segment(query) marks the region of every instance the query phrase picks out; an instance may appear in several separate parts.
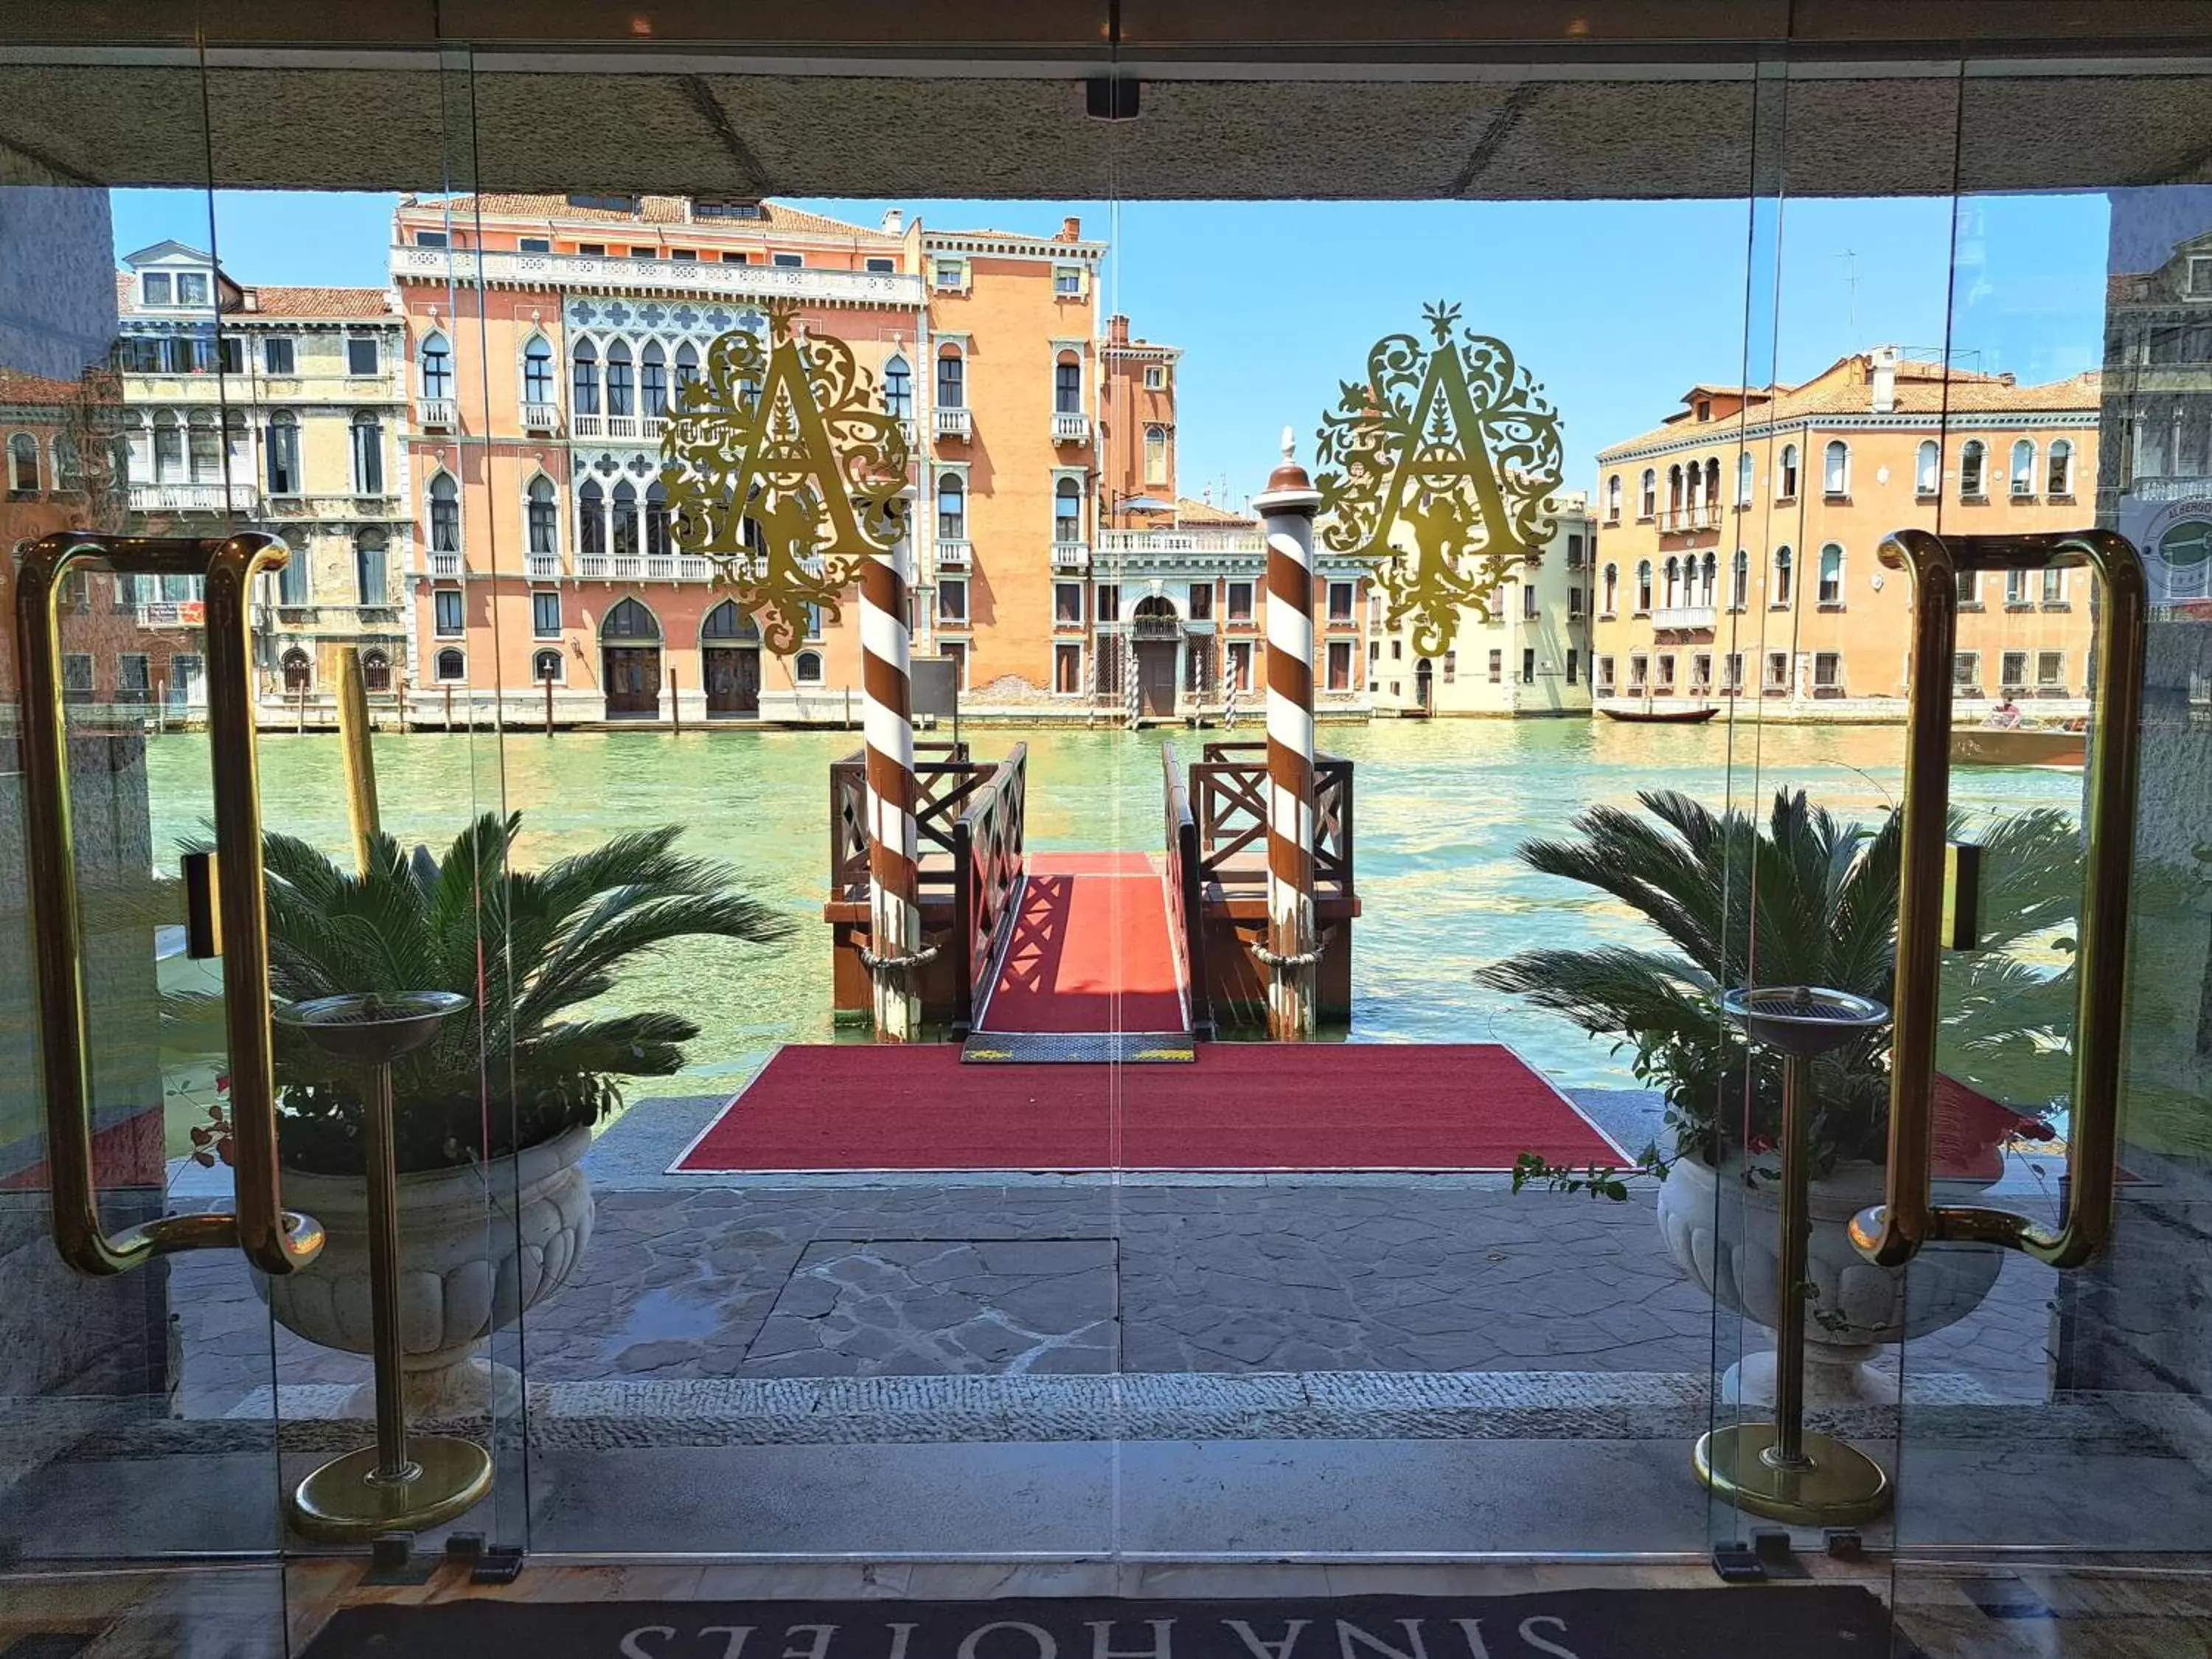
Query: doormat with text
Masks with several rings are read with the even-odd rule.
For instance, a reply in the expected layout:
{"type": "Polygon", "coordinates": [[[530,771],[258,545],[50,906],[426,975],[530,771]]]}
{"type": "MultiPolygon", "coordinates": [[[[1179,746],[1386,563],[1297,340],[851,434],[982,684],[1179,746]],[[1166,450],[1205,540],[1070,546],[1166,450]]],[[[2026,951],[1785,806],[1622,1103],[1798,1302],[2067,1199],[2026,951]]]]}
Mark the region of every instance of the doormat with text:
{"type": "Polygon", "coordinates": [[[1290,1598],[1249,1601],[1022,1599],[982,1601],[703,1601],[540,1602],[465,1600],[432,1606],[369,1605],[339,1611],[307,1650],[307,1659],[1915,1659],[1918,1650],[1900,1638],[1893,1649],[1888,1608],[1863,1587],[1829,1584],[1687,1589],[1596,1589],[1495,1596],[1290,1598]]]}

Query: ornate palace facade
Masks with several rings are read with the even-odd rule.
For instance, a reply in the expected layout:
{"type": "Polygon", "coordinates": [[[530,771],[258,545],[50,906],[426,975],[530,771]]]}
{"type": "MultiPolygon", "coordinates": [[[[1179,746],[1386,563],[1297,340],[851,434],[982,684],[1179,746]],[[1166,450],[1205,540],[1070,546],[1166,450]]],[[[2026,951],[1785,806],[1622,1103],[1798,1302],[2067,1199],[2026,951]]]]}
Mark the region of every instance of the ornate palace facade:
{"type": "Polygon", "coordinates": [[[1223,692],[1212,622],[1188,597],[1224,573],[1168,541],[1124,542],[1176,527],[1176,348],[1137,339],[1099,307],[1098,271],[1107,250],[1070,217],[1054,236],[932,229],[895,211],[867,228],[766,202],[671,197],[501,195],[402,203],[391,267],[407,331],[411,415],[405,447],[420,556],[412,574],[418,702],[434,722],[448,695],[483,718],[496,702],[510,719],[845,722],[860,707],[856,605],[849,601],[787,656],[768,653],[703,560],[677,552],[658,476],[669,403],[722,331],[766,327],[769,306],[788,307],[795,325],[844,339],[914,435],[915,652],[955,659],[967,709],[1079,716],[1123,706],[1133,673],[1152,672],[1156,713],[1216,705],[1223,692]]]}

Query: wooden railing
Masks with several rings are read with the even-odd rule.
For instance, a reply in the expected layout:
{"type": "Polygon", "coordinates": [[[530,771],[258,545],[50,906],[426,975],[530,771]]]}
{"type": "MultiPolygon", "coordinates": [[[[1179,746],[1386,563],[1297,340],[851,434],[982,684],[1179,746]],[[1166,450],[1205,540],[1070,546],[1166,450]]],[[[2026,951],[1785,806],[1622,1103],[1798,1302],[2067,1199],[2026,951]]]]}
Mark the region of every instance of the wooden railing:
{"type": "MultiPolygon", "coordinates": [[[[952,877],[944,860],[931,860],[930,852],[952,853],[956,823],[974,792],[985,785],[998,769],[996,763],[972,762],[965,744],[925,742],[916,744],[917,830],[924,888],[948,889],[952,877]]],[[[868,840],[866,829],[865,751],[856,751],[830,767],[830,892],[833,898],[866,898],[868,884],[868,840]]]]}
{"type": "Polygon", "coordinates": [[[973,791],[953,830],[955,947],[957,956],[956,1024],[963,1029],[972,1024],[985,980],[993,970],[1002,933],[1012,925],[1023,879],[1025,821],[1026,744],[1017,744],[982,787],[973,791]]]}
{"type": "Polygon", "coordinates": [[[1167,911],[1170,933],[1188,991],[1190,1020],[1194,1033],[1210,1037],[1214,1030],[1206,963],[1201,858],[1199,834],[1181,761],[1172,744],[1164,744],[1162,751],[1164,792],[1164,835],[1167,864],[1167,911]]]}
{"type": "MultiPolygon", "coordinates": [[[[1188,789],[1198,835],[1200,880],[1231,885],[1264,883],[1267,780],[1265,742],[1260,741],[1206,743],[1201,760],[1189,769],[1188,789]]],[[[1316,757],[1316,885],[1339,884],[1347,895],[1354,890],[1353,782],[1352,761],[1322,753],[1316,757]]]]}

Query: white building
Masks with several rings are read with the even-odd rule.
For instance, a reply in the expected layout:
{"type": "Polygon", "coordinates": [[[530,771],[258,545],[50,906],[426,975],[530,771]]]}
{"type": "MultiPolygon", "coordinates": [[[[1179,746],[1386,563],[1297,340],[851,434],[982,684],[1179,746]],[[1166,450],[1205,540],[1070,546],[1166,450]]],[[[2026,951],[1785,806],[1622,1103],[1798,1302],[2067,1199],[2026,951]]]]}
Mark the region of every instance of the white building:
{"type": "MultiPolygon", "coordinates": [[[[282,536],[295,550],[287,566],[264,580],[255,618],[260,694],[266,711],[298,710],[302,698],[317,722],[332,717],[339,647],[357,645],[371,692],[394,692],[410,670],[409,632],[399,585],[410,561],[403,425],[406,414],[403,320],[384,289],[240,285],[205,252],[171,240],[129,254],[117,276],[118,335],[116,350],[125,404],[131,526],[142,533],[218,534],[248,526],[282,536]]],[[[149,619],[173,623],[198,595],[182,577],[135,596],[149,619]]]]}
{"type": "Polygon", "coordinates": [[[1494,717],[1587,715],[1590,709],[1589,617],[1595,528],[1583,491],[1559,494],[1557,528],[1539,563],[1523,567],[1498,591],[1496,615],[1486,622],[1474,610],[1463,608],[1456,641],[1437,659],[1416,654],[1410,622],[1394,629],[1381,624],[1382,595],[1375,596],[1379,623],[1368,643],[1367,690],[1378,714],[1494,717]]]}

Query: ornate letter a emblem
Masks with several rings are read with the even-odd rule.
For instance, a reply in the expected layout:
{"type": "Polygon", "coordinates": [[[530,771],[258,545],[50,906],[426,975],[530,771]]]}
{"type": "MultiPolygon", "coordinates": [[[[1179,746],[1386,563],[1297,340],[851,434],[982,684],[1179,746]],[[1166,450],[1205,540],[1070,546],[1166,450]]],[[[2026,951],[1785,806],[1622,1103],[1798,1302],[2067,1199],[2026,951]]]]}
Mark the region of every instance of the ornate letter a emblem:
{"type": "Polygon", "coordinates": [[[723,333],[710,344],[701,377],[681,389],[663,437],[663,477],[677,550],[714,560],[741,608],[757,617],[767,648],[788,655],[805,636],[814,613],[833,621],[866,557],[890,550],[899,537],[909,447],[903,424],[882,409],[872,374],[859,368],[847,343],[827,336],[795,337],[788,307],[770,308],[769,339],[743,330],[723,333]]]}
{"type": "Polygon", "coordinates": [[[1325,415],[1318,434],[1322,546],[1366,562],[1388,602],[1387,625],[1395,629],[1411,619],[1415,653],[1434,657],[1450,647],[1463,606],[1490,620],[1498,590],[1518,563],[1536,560],[1553,532],[1563,462],[1558,415],[1503,341],[1456,328],[1460,307],[1439,302],[1423,308],[1433,343],[1404,333],[1384,337],[1370,351],[1365,382],[1343,382],[1339,408],[1325,415]]]}

